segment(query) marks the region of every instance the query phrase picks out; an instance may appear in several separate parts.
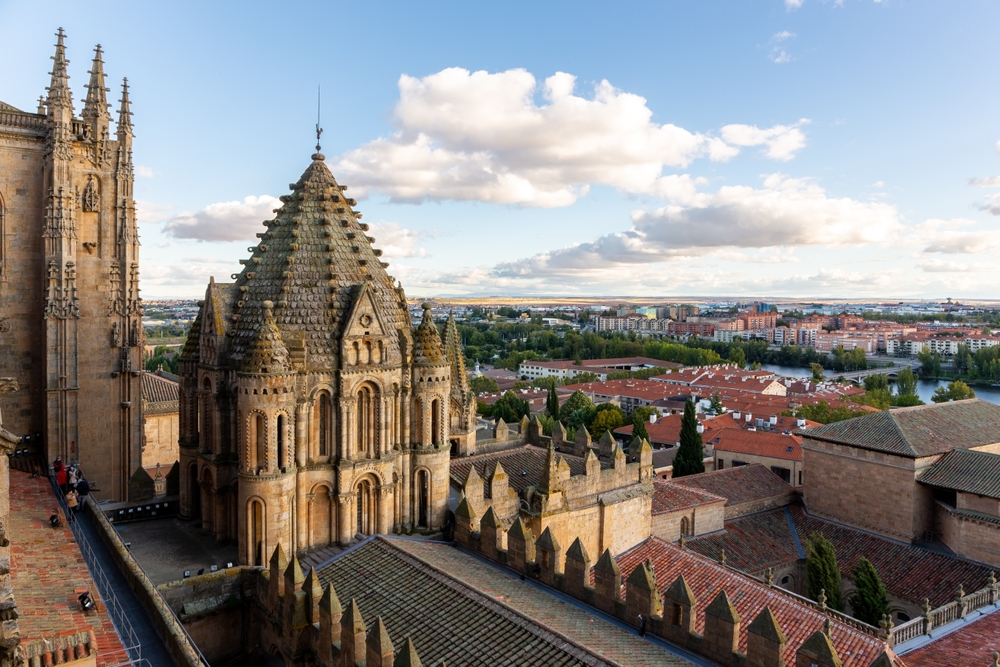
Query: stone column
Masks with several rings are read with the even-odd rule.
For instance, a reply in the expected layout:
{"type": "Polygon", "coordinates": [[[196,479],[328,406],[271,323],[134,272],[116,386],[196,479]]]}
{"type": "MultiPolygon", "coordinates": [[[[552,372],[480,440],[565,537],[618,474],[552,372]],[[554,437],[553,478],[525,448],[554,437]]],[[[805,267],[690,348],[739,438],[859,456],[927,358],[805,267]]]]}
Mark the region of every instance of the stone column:
{"type": "Polygon", "coordinates": [[[338,515],[338,542],[340,546],[346,546],[350,541],[352,537],[352,529],[353,523],[351,514],[354,508],[354,496],[352,492],[339,494],[338,515]]]}
{"type": "Polygon", "coordinates": [[[312,405],[310,402],[301,402],[296,407],[295,438],[295,457],[296,465],[300,467],[305,466],[310,457],[308,431],[307,427],[309,423],[309,415],[312,405]]]}
{"type": "Polygon", "coordinates": [[[380,485],[374,492],[378,499],[378,506],[376,516],[376,533],[381,534],[387,534],[389,531],[390,523],[389,516],[392,501],[391,494],[391,486],[387,485],[380,485]]]}
{"type": "Polygon", "coordinates": [[[405,387],[401,389],[400,404],[401,418],[400,429],[401,433],[400,442],[403,449],[408,449],[410,444],[410,412],[409,389],[405,387]]]}

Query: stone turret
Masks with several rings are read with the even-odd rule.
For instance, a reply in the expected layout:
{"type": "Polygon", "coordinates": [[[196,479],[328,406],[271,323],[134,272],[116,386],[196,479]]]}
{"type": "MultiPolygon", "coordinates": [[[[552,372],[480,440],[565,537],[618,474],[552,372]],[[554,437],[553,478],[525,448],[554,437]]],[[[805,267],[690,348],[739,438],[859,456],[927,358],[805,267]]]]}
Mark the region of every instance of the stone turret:
{"type": "Polygon", "coordinates": [[[87,86],[88,91],[82,113],[82,117],[85,122],[85,132],[90,133],[88,138],[92,141],[99,141],[106,140],[110,118],[106,94],[109,90],[105,85],[104,63],[102,57],[103,52],[99,43],[95,49],[95,54],[90,72],[90,80],[87,86]]]}

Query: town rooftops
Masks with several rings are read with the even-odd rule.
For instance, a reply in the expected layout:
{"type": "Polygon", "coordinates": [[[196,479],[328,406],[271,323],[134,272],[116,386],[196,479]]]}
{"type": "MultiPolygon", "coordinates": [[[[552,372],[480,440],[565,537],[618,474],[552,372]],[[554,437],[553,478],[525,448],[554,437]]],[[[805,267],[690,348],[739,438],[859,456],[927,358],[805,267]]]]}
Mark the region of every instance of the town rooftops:
{"type": "Polygon", "coordinates": [[[689,485],[677,484],[671,481],[654,479],[654,492],[652,502],[652,515],[659,515],[685,509],[718,503],[726,503],[726,498],[689,485]]]}
{"type": "Polygon", "coordinates": [[[1000,499],[1000,455],[958,448],[949,452],[920,476],[917,481],[927,485],[1000,499]]]}
{"type": "Polygon", "coordinates": [[[704,439],[706,444],[711,444],[716,452],[728,452],[795,461],[802,461],[801,437],[793,435],[769,431],[755,431],[739,428],[720,428],[706,432],[704,439]]]}
{"type": "Polygon", "coordinates": [[[354,598],[366,623],[371,624],[380,616],[390,637],[398,641],[410,636],[424,665],[480,665],[635,665],[639,667],[688,665],[692,664],[602,619],[582,606],[562,600],[498,567],[489,564],[446,543],[377,536],[341,554],[317,573],[322,585],[332,584],[344,608],[354,598]]]}
{"type": "MultiPolygon", "coordinates": [[[[632,572],[647,559],[651,562],[658,591],[662,596],[681,574],[698,604],[691,611],[695,618],[695,631],[705,633],[705,610],[722,590],[726,592],[732,605],[742,622],[738,642],[739,650],[746,653],[749,623],[766,607],[770,609],[787,639],[783,656],[785,665],[803,664],[796,662],[796,651],[817,631],[823,628],[829,617],[776,588],[772,588],[736,572],[725,566],[660,539],[653,537],[615,558],[622,574],[632,572]]],[[[831,640],[844,667],[868,667],[887,648],[885,643],[861,630],[831,619],[831,640]]]]}
{"type": "Polygon", "coordinates": [[[847,420],[797,432],[805,438],[840,444],[912,458],[917,458],[946,452],[957,447],[974,448],[1000,441],[1000,407],[979,399],[966,400],[882,411],[847,420]]]}
{"type": "Polygon", "coordinates": [[[673,480],[673,483],[685,485],[727,498],[726,506],[738,505],[792,493],[791,487],[761,464],[752,464],[686,476],[673,480]]]}

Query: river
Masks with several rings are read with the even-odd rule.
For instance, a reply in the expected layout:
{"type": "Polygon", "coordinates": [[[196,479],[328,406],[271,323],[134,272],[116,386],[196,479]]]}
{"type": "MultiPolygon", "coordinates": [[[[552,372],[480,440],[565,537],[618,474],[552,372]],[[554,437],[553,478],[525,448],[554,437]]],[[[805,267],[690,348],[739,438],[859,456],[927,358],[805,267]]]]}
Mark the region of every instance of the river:
{"type": "MultiPolygon", "coordinates": [[[[771,364],[763,364],[762,368],[782,376],[807,378],[812,376],[811,370],[807,368],[793,367],[771,364]]],[[[920,380],[918,384],[918,396],[926,403],[932,403],[931,398],[935,390],[939,387],[948,385],[948,381],[940,380],[920,380]]],[[[996,404],[1000,404],[1000,388],[989,386],[972,386],[978,398],[996,404]]],[[[824,374],[828,377],[835,377],[835,372],[827,370],[824,374]]]]}

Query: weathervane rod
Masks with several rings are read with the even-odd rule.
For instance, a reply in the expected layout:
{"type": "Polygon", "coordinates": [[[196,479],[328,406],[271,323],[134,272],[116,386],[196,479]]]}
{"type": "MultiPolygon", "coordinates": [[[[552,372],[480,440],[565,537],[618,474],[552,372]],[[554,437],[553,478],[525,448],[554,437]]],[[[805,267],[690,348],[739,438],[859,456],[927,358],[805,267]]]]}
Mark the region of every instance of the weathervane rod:
{"type": "Polygon", "coordinates": [[[316,132],[317,140],[316,151],[320,153],[321,149],[320,140],[323,130],[320,126],[321,120],[321,88],[318,84],[317,91],[317,115],[316,132]]]}

